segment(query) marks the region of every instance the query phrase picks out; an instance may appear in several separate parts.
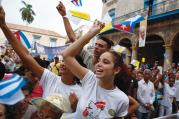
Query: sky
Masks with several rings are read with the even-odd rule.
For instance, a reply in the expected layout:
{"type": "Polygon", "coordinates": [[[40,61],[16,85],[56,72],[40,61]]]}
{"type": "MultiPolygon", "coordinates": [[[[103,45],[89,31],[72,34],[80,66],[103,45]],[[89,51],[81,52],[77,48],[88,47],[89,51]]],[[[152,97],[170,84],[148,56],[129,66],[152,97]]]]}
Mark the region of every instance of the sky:
{"type": "MultiPolygon", "coordinates": [[[[32,5],[33,7],[33,9],[36,14],[36,15],[32,24],[28,25],[28,26],[50,30],[54,31],[60,34],[61,35],[65,36],[66,34],[63,24],[62,18],[61,17],[56,9],[56,7],[58,4],[59,0],[23,0],[26,2],[32,5]]],[[[70,2],[72,0],[61,0],[64,4],[66,8],[67,12],[69,10],[76,10],[84,12],[89,13],[92,21],[96,19],[100,20],[101,19],[102,7],[102,0],[82,0],[83,6],[81,7],[77,7],[70,2]]],[[[9,23],[13,23],[22,25],[26,25],[26,22],[23,22],[22,18],[21,20],[21,15],[19,11],[19,9],[23,7],[21,0],[2,0],[2,3],[1,3],[6,13],[6,21],[9,23]]],[[[90,22],[84,21],[79,24],[80,25],[88,25],[92,23],[90,22]]],[[[80,27],[73,24],[72,23],[73,29],[80,27]]]]}

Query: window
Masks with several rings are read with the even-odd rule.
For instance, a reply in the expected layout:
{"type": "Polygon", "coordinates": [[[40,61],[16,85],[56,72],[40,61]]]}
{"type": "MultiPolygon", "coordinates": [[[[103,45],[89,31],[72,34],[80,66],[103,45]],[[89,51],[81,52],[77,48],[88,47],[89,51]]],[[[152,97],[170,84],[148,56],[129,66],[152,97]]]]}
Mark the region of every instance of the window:
{"type": "Polygon", "coordinates": [[[156,10],[156,8],[157,0],[144,0],[144,8],[149,8],[148,15],[150,16],[155,14],[156,10]]]}
{"type": "Polygon", "coordinates": [[[106,0],[102,0],[103,3],[106,3],[108,1],[106,0]]]}
{"type": "Polygon", "coordinates": [[[155,5],[156,4],[156,0],[144,0],[144,8],[148,8],[149,6],[149,2],[153,4],[151,5],[155,5]]]}
{"type": "Polygon", "coordinates": [[[33,50],[35,46],[35,42],[39,42],[41,37],[40,35],[33,35],[32,46],[31,44],[32,48],[33,50]]]}
{"type": "Polygon", "coordinates": [[[113,21],[115,18],[115,8],[112,9],[108,11],[109,15],[112,19],[113,21]]]}
{"type": "Polygon", "coordinates": [[[55,38],[50,38],[50,47],[56,47],[56,45],[57,39],[55,38]]]}
{"type": "Polygon", "coordinates": [[[149,4],[148,5],[149,0],[144,0],[144,8],[148,8],[149,4]]]}

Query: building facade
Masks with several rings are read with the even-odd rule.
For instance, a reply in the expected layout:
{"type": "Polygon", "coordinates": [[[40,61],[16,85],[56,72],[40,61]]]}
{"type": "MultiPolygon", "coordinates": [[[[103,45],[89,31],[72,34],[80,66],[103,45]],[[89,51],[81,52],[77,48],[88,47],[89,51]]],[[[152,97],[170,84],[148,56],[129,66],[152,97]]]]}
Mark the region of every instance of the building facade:
{"type": "MultiPolygon", "coordinates": [[[[42,45],[50,47],[54,47],[61,46],[65,45],[66,39],[66,38],[53,31],[41,29],[27,26],[20,25],[8,23],[9,24],[7,24],[9,28],[10,28],[12,32],[21,31],[23,32],[29,41],[31,45],[33,51],[34,47],[34,43],[36,42],[42,45]]],[[[8,44],[6,39],[2,31],[0,29],[0,46],[6,46],[8,44]]],[[[1,52],[3,52],[2,50],[1,52]]]]}
{"type": "Polygon", "coordinates": [[[104,33],[100,34],[102,35],[109,38],[116,44],[118,44],[126,47],[127,49],[126,58],[125,58],[127,63],[131,63],[129,62],[134,59],[141,61],[143,57],[147,60],[145,62],[150,64],[154,63],[154,61],[158,60],[160,64],[160,65],[164,66],[165,70],[169,68],[170,68],[172,62],[178,63],[179,61],[179,5],[179,0],[102,0],[103,4],[103,16],[108,12],[110,16],[114,19],[114,24],[120,23],[121,22],[136,15],[140,15],[144,16],[148,15],[146,41],[145,47],[138,47],[139,31],[139,24],[136,25],[135,29],[133,34],[126,33],[112,29],[104,32],[104,33]]]}

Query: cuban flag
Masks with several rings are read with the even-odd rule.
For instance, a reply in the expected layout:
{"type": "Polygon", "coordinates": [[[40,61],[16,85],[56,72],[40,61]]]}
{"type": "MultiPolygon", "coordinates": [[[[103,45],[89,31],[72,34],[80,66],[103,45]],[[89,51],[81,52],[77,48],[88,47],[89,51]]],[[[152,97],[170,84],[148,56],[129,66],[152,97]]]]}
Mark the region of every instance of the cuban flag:
{"type": "Polygon", "coordinates": [[[27,38],[23,32],[19,31],[18,31],[14,33],[17,39],[28,49],[32,48],[31,47],[29,40],[27,38]]]}
{"type": "Polygon", "coordinates": [[[136,23],[138,23],[144,20],[144,16],[143,18],[141,15],[137,15],[133,17],[126,20],[120,23],[124,26],[125,25],[126,26],[130,26],[130,32],[134,32],[133,31],[135,27],[136,23]]]}
{"type": "Polygon", "coordinates": [[[9,78],[0,82],[0,103],[5,104],[12,105],[20,101],[21,100],[25,99],[24,98],[23,91],[22,93],[21,88],[26,84],[26,80],[25,80],[20,76],[16,74],[14,74],[9,78]]]}
{"type": "Polygon", "coordinates": [[[113,26],[115,29],[125,32],[130,33],[131,32],[131,28],[130,25],[117,24],[113,26]]]}
{"type": "Polygon", "coordinates": [[[71,1],[74,5],[79,7],[82,6],[82,1],[80,0],[71,0],[71,1]]]}

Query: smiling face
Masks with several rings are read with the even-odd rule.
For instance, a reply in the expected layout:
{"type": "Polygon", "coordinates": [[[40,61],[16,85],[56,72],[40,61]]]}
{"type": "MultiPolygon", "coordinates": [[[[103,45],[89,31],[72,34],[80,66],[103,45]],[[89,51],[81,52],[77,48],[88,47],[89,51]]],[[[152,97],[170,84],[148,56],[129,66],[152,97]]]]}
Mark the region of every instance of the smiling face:
{"type": "Polygon", "coordinates": [[[115,64],[115,59],[112,53],[108,52],[104,52],[106,53],[103,53],[100,57],[98,62],[95,66],[96,77],[103,80],[106,80],[114,78],[114,77],[119,71],[119,67],[116,67],[115,64]]]}
{"type": "Polygon", "coordinates": [[[67,68],[64,62],[61,62],[60,66],[59,71],[61,75],[73,75],[71,71],[67,68]]]}

